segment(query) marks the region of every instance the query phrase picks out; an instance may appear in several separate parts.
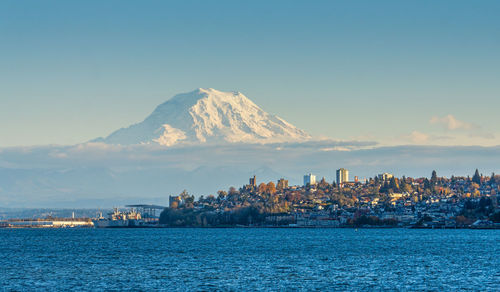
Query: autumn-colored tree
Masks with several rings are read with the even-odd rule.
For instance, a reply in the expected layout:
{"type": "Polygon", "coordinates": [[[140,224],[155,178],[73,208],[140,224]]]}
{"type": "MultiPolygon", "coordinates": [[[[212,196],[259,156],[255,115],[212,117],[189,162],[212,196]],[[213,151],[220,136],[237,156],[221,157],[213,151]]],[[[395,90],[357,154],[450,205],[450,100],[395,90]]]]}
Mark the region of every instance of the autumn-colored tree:
{"type": "Polygon", "coordinates": [[[470,185],[470,189],[472,190],[476,190],[479,189],[479,184],[475,183],[471,183],[470,185]]]}
{"type": "Polygon", "coordinates": [[[274,181],[273,183],[272,181],[267,184],[266,189],[269,194],[275,194],[276,192],[276,187],[274,183],[274,181]]]}
{"type": "Polygon", "coordinates": [[[406,178],[404,177],[403,177],[400,182],[400,189],[402,192],[406,192],[410,193],[412,190],[411,185],[406,182],[406,178]]]}
{"type": "Polygon", "coordinates": [[[271,203],[276,204],[279,202],[279,196],[275,195],[271,195],[270,200],[271,203]]]}
{"type": "Polygon", "coordinates": [[[188,190],[183,190],[181,194],[179,196],[183,199],[181,200],[185,200],[190,196],[188,192],[186,191],[188,190]]]}
{"type": "Polygon", "coordinates": [[[289,193],[286,196],[286,201],[293,202],[297,202],[299,201],[301,196],[300,193],[301,192],[294,191],[289,193]]]}
{"type": "Polygon", "coordinates": [[[261,194],[266,193],[267,191],[267,185],[264,183],[260,183],[262,184],[259,184],[258,188],[258,192],[261,194]]]}
{"type": "Polygon", "coordinates": [[[216,193],[218,194],[218,198],[221,199],[225,199],[223,198],[227,197],[227,192],[223,191],[224,190],[220,190],[216,193]]]}

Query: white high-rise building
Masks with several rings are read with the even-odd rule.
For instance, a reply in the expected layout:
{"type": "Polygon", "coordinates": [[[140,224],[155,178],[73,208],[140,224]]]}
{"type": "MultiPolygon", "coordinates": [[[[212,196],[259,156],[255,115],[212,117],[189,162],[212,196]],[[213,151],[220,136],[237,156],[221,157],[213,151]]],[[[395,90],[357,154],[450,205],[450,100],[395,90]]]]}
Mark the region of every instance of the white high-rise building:
{"type": "Polygon", "coordinates": [[[385,181],[390,180],[393,176],[393,174],[387,173],[382,173],[384,174],[379,174],[378,177],[380,180],[385,181]]]}
{"type": "Polygon", "coordinates": [[[306,175],[304,175],[304,186],[311,185],[311,186],[316,184],[316,176],[310,173],[306,175]]]}
{"type": "Polygon", "coordinates": [[[336,176],[337,184],[340,185],[343,183],[348,182],[349,180],[349,172],[347,169],[341,168],[336,171],[336,176]]]}

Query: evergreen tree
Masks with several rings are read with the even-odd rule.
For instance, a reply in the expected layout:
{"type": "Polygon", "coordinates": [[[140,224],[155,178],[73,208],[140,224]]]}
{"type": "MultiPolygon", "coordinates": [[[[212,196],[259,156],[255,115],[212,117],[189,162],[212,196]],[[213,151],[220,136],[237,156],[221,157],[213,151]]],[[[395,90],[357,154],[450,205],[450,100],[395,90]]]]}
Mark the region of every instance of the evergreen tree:
{"type": "Polygon", "coordinates": [[[379,190],[380,193],[388,193],[389,189],[389,185],[387,181],[385,182],[384,182],[381,186],[379,190]]]}
{"type": "Polygon", "coordinates": [[[436,185],[438,178],[437,179],[437,174],[435,170],[433,170],[432,173],[431,179],[431,183],[432,185],[436,185]]]}
{"type": "Polygon", "coordinates": [[[409,190],[410,188],[409,187],[406,181],[406,180],[405,176],[403,176],[400,182],[400,186],[399,186],[401,191],[404,192],[410,191],[409,190]]]}
{"type": "Polygon", "coordinates": [[[481,183],[481,177],[479,173],[478,169],[476,169],[473,177],[472,178],[472,182],[479,184],[481,183]]]}
{"type": "Polygon", "coordinates": [[[424,180],[424,189],[429,189],[429,190],[431,189],[431,185],[429,180],[426,178],[424,180]]]}
{"type": "Polygon", "coordinates": [[[399,192],[399,186],[395,177],[392,177],[390,180],[390,190],[391,188],[393,192],[399,192]]]}

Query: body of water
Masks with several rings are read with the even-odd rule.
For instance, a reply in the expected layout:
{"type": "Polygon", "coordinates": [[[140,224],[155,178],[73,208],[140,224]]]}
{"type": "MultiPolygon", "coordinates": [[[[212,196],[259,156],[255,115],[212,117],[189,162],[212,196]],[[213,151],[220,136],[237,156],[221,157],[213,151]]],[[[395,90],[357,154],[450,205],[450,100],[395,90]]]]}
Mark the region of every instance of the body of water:
{"type": "Polygon", "coordinates": [[[164,290],[172,291],[217,290],[424,290],[483,290],[500,291],[500,230],[428,230],[382,229],[243,229],[0,229],[0,287],[6,290],[164,290]]]}

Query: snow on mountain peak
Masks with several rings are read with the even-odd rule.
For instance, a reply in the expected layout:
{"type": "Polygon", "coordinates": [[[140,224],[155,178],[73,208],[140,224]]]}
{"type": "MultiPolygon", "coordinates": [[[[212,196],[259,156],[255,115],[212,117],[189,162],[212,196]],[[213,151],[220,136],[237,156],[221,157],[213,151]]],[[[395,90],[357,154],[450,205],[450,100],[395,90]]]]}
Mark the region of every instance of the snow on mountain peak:
{"type": "Polygon", "coordinates": [[[212,88],[199,88],[192,92],[179,94],[157,107],[143,122],[116,131],[107,137],[98,141],[113,144],[145,144],[156,143],[166,146],[172,146],[180,144],[219,143],[264,143],[304,141],[311,138],[308,134],[276,116],[268,114],[240,92],[225,92],[216,90],[212,88]]]}

